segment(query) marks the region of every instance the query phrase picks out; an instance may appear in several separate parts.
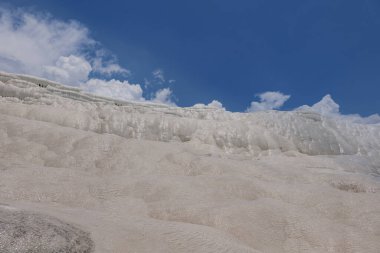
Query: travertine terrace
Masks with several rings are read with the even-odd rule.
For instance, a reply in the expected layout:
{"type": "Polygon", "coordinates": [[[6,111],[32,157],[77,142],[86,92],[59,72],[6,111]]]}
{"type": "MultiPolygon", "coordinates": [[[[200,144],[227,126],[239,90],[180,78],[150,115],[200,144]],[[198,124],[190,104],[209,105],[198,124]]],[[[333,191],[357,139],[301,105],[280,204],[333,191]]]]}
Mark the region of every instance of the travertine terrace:
{"type": "MultiPolygon", "coordinates": [[[[38,252],[61,248],[77,252],[121,253],[128,252],[240,252],[283,253],[303,252],[378,253],[380,248],[380,124],[358,124],[341,119],[325,117],[310,111],[302,110],[287,112],[272,111],[253,113],[233,113],[205,106],[184,108],[147,103],[136,103],[114,100],[83,93],[79,89],[28,76],[0,73],[0,252],[38,252]],[[28,238],[20,238],[22,247],[12,249],[10,228],[9,217],[20,220],[26,215],[35,231],[55,238],[50,246],[46,238],[40,242],[43,247],[38,251],[38,239],[29,240],[33,251],[28,251],[28,238]],[[76,240],[77,247],[67,248],[62,240],[69,242],[76,240]],[[58,237],[48,229],[53,225],[59,233],[58,237]]],[[[32,232],[25,231],[29,238],[37,238],[32,232]]]]}

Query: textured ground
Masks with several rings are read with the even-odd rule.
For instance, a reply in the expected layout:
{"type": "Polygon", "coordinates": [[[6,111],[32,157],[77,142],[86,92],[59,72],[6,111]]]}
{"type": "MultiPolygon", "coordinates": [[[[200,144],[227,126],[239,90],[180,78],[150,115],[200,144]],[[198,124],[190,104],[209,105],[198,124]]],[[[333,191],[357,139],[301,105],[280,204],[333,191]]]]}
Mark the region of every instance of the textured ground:
{"type": "Polygon", "coordinates": [[[30,247],[44,246],[44,252],[58,252],[58,248],[68,249],[74,241],[79,248],[71,248],[73,252],[117,252],[282,252],[359,252],[378,253],[380,245],[380,126],[356,124],[324,118],[312,112],[268,112],[248,114],[236,114],[208,108],[172,108],[149,104],[132,104],[92,96],[42,80],[5,74],[0,74],[0,239],[0,252],[27,252],[25,241],[9,237],[17,226],[32,228],[28,238],[41,238],[31,240],[30,247]],[[24,246],[19,251],[10,249],[18,243],[24,246]],[[50,236],[55,239],[48,246],[45,239],[50,236]],[[29,223],[22,222],[25,214],[29,223]]]}
{"type": "Polygon", "coordinates": [[[90,253],[93,249],[93,243],[88,234],[69,224],[64,223],[57,219],[48,216],[20,210],[7,206],[0,206],[0,252],[10,252],[17,253],[26,252],[30,253],[53,252],[63,252],[70,253],[74,252],[83,253],[90,253]]]}

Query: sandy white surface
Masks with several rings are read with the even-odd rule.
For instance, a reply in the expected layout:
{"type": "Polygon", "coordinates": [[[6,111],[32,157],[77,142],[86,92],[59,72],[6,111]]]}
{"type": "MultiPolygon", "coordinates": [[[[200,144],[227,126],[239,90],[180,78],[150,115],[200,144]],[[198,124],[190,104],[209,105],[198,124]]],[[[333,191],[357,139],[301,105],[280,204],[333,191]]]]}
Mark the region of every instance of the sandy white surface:
{"type": "Polygon", "coordinates": [[[90,233],[96,252],[271,252],[353,252],[378,253],[380,248],[380,126],[358,124],[324,117],[308,111],[288,112],[232,113],[213,108],[179,108],[160,105],[122,102],[85,94],[75,89],[35,78],[1,73],[0,79],[0,208],[29,211],[57,218],[90,233]]]}

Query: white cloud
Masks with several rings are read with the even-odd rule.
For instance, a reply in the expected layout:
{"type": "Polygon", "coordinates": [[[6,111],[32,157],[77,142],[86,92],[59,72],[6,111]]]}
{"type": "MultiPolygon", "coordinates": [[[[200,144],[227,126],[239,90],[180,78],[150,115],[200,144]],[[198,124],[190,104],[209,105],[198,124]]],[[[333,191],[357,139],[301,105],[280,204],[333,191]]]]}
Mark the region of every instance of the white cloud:
{"type": "Polygon", "coordinates": [[[315,104],[311,106],[309,106],[305,105],[298,108],[295,110],[306,110],[315,112],[319,113],[324,116],[333,117],[344,120],[346,120],[357,123],[366,124],[376,124],[380,123],[380,115],[376,114],[371,115],[367,117],[363,117],[357,114],[352,114],[344,115],[340,113],[340,107],[332,98],[330,94],[326,94],[320,101],[315,104]]]}
{"type": "Polygon", "coordinates": [[[63,22],[52,19],[45,15],[35,15],[18,10],[12,11],[0,9],[0,39],[1,43],[0,52],[0,68],[6,71],[13,72],[30,74],[45,77],[47,67],[54,66],[57,68],[61,61],[60,57],[80,56],[80,48],[93,45],[94,41],[88,36],[88,30],[84,27],[75,21],[63,22]]]}
{"type": "Polygon", "coordinates": [[[146,88],[156,86],[160,86],[165,83],[172,84],[176,82],[176,80],[174,79],[168,79],[166,78],[163,70],[161,69],[155,69],[155,70],[151,72],[151,76],[144,78],[144,87],[146,88]]]}
{"type": "MultiPolygon", "coordinates": [[[[15,10],[0,8],[0,70],[16,73],[28,74],[45,78],[69,85],[80,86],[84,91],[94,93],[98,95],[124,100],[135,101],[145,101],[142,88],[139,84],[132,84],[127,81],[94,79],[89,79],[92,73],[109,78],[114,74],[129,75],[130,71],[120,66],[117,62],[117,58],[105,49],[100,47],[100,43],[90,38],[88,29],[76,21],[63,21],[57,20],[46,14],[34,13],[27,12],[21,9],[15,10]]],[[[170,99],[172,94],[171,89],[165,88],[157,92],[154,99],[155,102],[175,105],[170,99]]],[[[163,71],[158,69],[152,73],[156,81],[163,83],[165,79],[163,71]]]]}
{"type": "Polygon", "coordinates": [[[127,81],[121,81],[113,79],[108,81],[97,79],[91,79],[85,83],[80,86],[85,91],[102,96],[123,100],[132,101],[145,101],[143,94],[143,90],[139,84],[131,84],[127,81]]]}
{"type": "Polygon", "coordinates": [[[159,69],[157,69],[153,71],[152,74],[154,78],[154,79],[160,83],[164,83],[165,81],[165,79],[163,70],[159,69]]]}
{"type": "Polygon", "coordinates": [[[83,82],[87,81],[89,74],[92,70],[90,63],[83,58],[72,55],[68,56],[69,57],[61,56],[56,62],[55,66],[44,66],[43,72],[45,77],[62,83],[78,85],[83,82]]]}
{"type": "Polygon", "coordinates": [[[225,110],[225,109],[222,104],[218,101],[217,100],[213,100],[213,101],[206,105],[207,104],[199,103],[195,104],[191,107],[196,108],[203,108],[207,107],[212,108],[221,109],[225,110]]]}
{"type": "Polygon", "coordinates": [[[283,105],[290,97],[290,95],[286,95],[280,92],[265,92],[258,95],[259,99],[260,97],[260,102],[251,102],[251,104],[249,108],[247,108],[247,112],[253,112],[258,111],[269,110],[278,109],[283,106],[283,105]]]}
{"type": "Polygon", "coordinates": [[[165,104],[173,106],[175,106],[175,103],[171,100],[172,92],[170,88],[163,88],[165,89],[161,89],[156,92],[154,97],[151,101],[156,103],[165,104]]]}
{"type": "Polygon", "coordinates": [[[207,106],[212,108],[225,109],[222,104],[222,103],[216,100],[214,100],[207,105],[207,106]]]}
{"type": "Polygon", "coordinates": [[[10,10],[1,8],[0,11],[0,39],[1,43],[0,52],[0,69],[9,72],[29,74],[47,78],[70,85],[77,85],[82,82],[87,80],[91,71],[106,74],[120,73],[125,74],[129,72],[117,64],[114,56],[101,49],[94,49],[100,45],[89,36],[89,32],[87,28],[75,21],[68,21],[66,22],[54,19],[46,14],[32,13],[21,10],[10,10]],[[93,57],[89,57],[85,50],[95,50],[93,57]]]}
{"type": "Polygon", "coordinates": [[[104,50],[97,50],[96,53],[96,57],[92,60],[93,70],[101,74],[107,75],[118,74],[126,75],[127,76],[131,74],[130,70],[126,69],[122,67],[118,64],[115,56],[113,56],[109,53],[108,53],[104,50]],[[107,60],[103,59],[105,58],[109,58],[110,56],[111,55],[111,58],[107,60]]]}

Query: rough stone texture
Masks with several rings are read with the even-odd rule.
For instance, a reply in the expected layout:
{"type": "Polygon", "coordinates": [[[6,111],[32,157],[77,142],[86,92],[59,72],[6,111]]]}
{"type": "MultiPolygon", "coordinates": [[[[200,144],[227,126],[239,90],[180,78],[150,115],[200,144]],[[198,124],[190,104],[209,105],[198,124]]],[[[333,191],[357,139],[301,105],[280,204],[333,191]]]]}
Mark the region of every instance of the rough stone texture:
{"type": "Polygon", "coordinates": [[[90,238],[89,234],[79,229],[74,226],[49,216],[26,211],[22,211],[5,206],[0,206],[0,252],[5,253],[77,253],[90,253],[93,249],[93,243],[90,238]]]}

